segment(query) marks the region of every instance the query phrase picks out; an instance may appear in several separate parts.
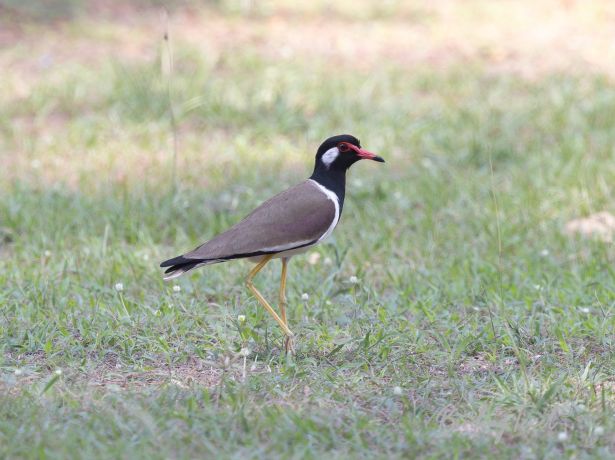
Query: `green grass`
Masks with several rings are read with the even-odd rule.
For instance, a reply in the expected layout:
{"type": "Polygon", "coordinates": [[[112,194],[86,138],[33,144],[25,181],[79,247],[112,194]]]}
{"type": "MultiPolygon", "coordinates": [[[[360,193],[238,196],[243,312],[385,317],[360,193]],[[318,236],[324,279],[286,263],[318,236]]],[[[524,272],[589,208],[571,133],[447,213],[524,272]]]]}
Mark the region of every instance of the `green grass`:
{"type": "MultiPolygon", "coordinates": [[[[52,70],[47,79],[35,83],[30,96],[19,100],[9,91],[0,94],[0,147],[4,155],[0,181],[0,456],[4,458],[374,458],[417,457],[426,458],[615,458],[615,277],[613,244],[567,237],[561,232],[567,220],[601,210],[614,211],[615,88],[604,77],[552,74],[528,82],[510,74],[493,74],[476,62],[460,67],[409,69],[389,62],[369,71],[332,67],[325,62],[277,61],[244,49],[214,60],[182,42],[176,44],[172,94],[178,120],[179,155],[178,188],[173,191],[167,91],[157,57],[147,62],[105,61],[95,68],[77,65],[52,70]],[[331,241],[315,250],[321,258],[311,265],[305,255],[291,260],[289,285],[289,321],[298,338],[298,354],[292,361],[282,356],[283,336],[242,285],[249,263],[222,263],[177,280],[181,292],[162,282],[158,262],[194,246],[237,221],[263,199],[310,174],[314,150],[323,138],[349,131],[388,160],[385,165],[359,163],[351,170],[343,218],[331,241]],[[245,363],[239,352],[246,346],[252,351],[245,363]]],[[[256,279],[266,296],[275,298],[280,266],[273,264],[256,279]]]]}

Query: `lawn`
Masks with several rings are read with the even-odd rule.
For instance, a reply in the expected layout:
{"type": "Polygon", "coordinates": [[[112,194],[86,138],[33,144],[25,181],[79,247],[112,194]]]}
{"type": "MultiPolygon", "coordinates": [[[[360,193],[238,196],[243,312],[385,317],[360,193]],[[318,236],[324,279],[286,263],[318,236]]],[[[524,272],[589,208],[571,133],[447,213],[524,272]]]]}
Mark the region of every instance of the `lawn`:
{"type": "MultiPolygon", "coordinates": [[[[0,458],[615,458],[615,248],[610,241],[565,233],[566,222],[600,212],[615,213],[615,58],[610,39],[615,29],[608,2],[489,2],[343,2],[335,3],[246,2],[172,3],[166,20],[160,6],[56,0],[60,17],[46,20],[36,13],[36,2],[0,1],[0,400],[0,458]],[[345,132],[355,134],[366,148],[385,157],[387,164],[361,162],[350,171],[343,217],[331,239],[289,265],[289,322],[297,337],[297,356],[285,357],[282,332],[243,286],[251,263],[239,261],[207,267],[166,284],[158,263],[193,247],[238,221],[261,201],[310,175],[316,148],[325,137],[345,132]]],[[[255,280],[265,296],[275,300],[281,263],[273,262],[255,280]]]]}

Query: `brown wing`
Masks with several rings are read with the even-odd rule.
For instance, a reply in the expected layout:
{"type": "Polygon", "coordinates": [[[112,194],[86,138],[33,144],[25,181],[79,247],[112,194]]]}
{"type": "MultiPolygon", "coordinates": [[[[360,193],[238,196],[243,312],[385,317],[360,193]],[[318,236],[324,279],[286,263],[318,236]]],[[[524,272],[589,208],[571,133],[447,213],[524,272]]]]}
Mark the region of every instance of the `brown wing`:
{"type": "Polygon", "coordinates": [[[193,260],[220,260],[245,257],[266,253],[273,253],[313,244],[324,235],[336,218],[336,208],[334,203],[314,182],[307,180],[275,196],[262,204],[241,221],[225,232],[216,236],[206,243],[180,257],[164,262],[160,266],[168,266],[193,260]]]}

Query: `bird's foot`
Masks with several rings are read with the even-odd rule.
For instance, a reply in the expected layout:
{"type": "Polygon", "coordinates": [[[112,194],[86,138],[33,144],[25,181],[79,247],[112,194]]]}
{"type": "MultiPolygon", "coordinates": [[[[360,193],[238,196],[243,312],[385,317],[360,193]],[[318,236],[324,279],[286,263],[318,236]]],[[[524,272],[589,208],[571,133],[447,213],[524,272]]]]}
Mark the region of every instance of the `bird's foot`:
{"type": "Polygon", "coordinates": [[[285,343],[285,350],[286,354],[294,355],[296,351],[295,352],[294,338],[291,336],[286,336],[285,343]]]}

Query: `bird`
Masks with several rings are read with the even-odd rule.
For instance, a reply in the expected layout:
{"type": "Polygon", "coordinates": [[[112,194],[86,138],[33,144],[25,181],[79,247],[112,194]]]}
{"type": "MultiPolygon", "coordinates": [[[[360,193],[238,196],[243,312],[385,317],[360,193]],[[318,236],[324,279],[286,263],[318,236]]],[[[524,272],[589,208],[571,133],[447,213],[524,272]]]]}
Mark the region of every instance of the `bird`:
{"type": "Polygon", "coordinates": [[[286,313],[286,283],[288,262],[291,257],[305,252],[329,237],[339,222],[344,203],[347,170],[356,162],[365,159],[385,163],[383,158],[362,148],[359,140],[352,135],[344,134],[327,138],[316,151],[314,170],[308,179],[274,196],[260,205],[238,223],[191,251],[164,261],[159,265],[166,269],[163,280],[171,280],[199,267],[239,259],[248,259],[257,264],[248,272],[245,285],[279,325],[285,336],[285,352],[294,354],[294,334],[289,328],[286,313]],[[281,273],[279,291],[279,315],[253,284],[253,278],[273,259],[281,259],[281,273]]]}

